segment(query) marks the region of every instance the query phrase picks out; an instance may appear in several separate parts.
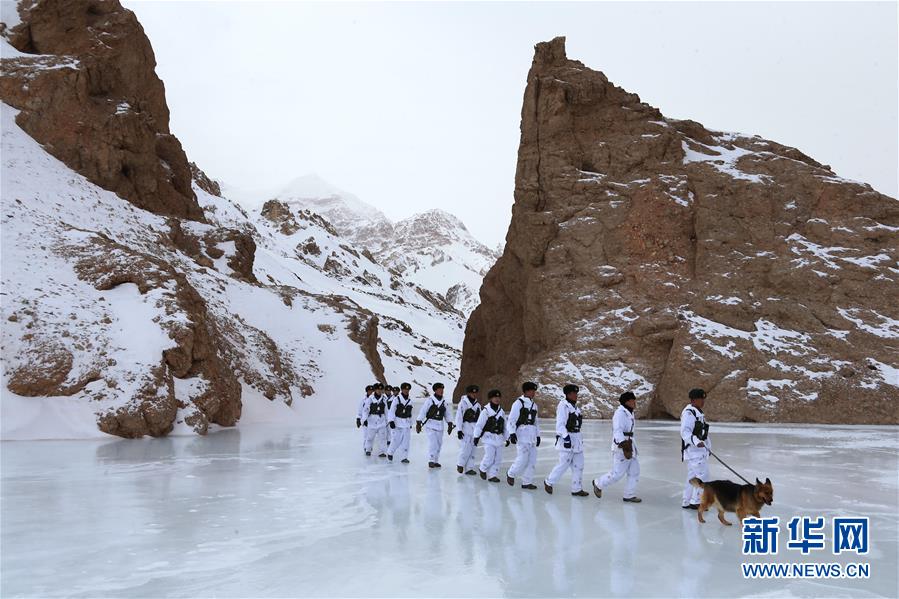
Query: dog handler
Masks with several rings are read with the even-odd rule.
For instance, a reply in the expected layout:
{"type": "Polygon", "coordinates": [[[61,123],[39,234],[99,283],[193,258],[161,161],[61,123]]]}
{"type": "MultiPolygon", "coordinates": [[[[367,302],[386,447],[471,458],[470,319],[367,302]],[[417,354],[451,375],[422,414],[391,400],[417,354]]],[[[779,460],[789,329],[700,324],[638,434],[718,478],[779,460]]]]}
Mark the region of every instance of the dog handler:
{"type": "Polygon", "coordinates": [[[709,426],[706,422],[703,410],[707,392],[700,388],[694,388],[689,391],[690,405],[686,406],[682,412],[680,420],[681,424],[680,428],[682,456],[687,465],[687,473],[681,508],[695,510],[699,508],[702,488],[693,486],[689,481],[695,477],[704,482],[708,482],[709,476],[708,456],[711,445],[708,435],[709,426]]]}

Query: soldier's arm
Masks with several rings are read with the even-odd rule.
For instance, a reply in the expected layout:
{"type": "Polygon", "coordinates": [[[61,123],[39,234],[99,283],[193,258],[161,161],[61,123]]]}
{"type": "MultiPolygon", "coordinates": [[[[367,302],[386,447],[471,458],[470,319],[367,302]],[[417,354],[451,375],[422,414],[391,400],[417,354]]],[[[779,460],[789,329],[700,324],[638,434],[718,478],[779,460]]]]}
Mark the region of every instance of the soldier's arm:
{"type": "Polygon", "coordinates": [[[483,435],[483,430],[487,420],[487,409],[482,409],[480,413],[474,429],[473,435],[476,439],[483,435]]]}
{"type": "Polygon", "coordinates": [[[394,400],[391,405],[388,409],[387,414],[387,419],[388,423],[395,421],[395,416],[396,408],[399,403],[398,398],[394,398],[394,400]]]}
{"type": "Polygon", "coordinates": [[[429,397],[422,405],[420,409],[418,414],[417,421],[421,423],[425,423],[427,412],[431,404],[431,400],[429,397]]]}
{"type": "Polygon", "coordinates": [[[564,404],[564,401],[560,401],[557,408],[556,423],[556,434],[561,438],[567,438],[569,435],[566,426],[568,412],[564,404]]]}
{"type": "Polygon", "coordinates": [[[694,445],[693,429],[695,425],[696,419],[694,415],[689,411],[684,412],[681,421],[681,438],[686,445],[694,445]]]}
{"type": "Polygon", "coordinates": [[[617,445],[624,441],[625,437],[623,434],[624,430],[624,418],[617,409],[613,416],[613,420],[612,424],[613,428],[613,442],[617,445]]]}
{"type": "Polygon", "coordinates": [[[456,428],[461,430],[463,425],[463,417],[466,405],[468,401],[466,396],[463,395],[458,404],[456,411],[455,420],[454,420],[456,428]]]}
{"type": "Polygon", "coordinates": [[[521,402],[516,399],[513,403],[512,408],[511,408],[506,421],[506,428],[505,435],[507,439],[511,434],[516,432],[516,424],[520,411],[521,402]]]}

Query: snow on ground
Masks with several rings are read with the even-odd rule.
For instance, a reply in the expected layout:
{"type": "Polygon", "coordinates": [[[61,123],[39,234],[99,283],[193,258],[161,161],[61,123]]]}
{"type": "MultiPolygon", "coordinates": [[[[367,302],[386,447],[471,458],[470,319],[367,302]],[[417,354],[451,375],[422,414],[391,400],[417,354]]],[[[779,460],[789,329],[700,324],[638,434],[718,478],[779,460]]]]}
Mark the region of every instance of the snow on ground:
{"type": "MultiPolygon", "coordinates": [[[[608,489],[602,499],[570,497],[566,475],[552,497],[456,474],[452,467],[458,446],[455,436],[445,441],[440,472],[425,468],[425,438],[413,434],[411,463],[407,466],[363,457],[351,413],[335,420],[305,418],[303,425],[255,424],[193,437],[136,440],[3,442],[0,489],[2,596],[82,597],[93,596],[472,596],[895,597],[899,500],[897,427],[713,424],[715,451],[746,477],[772,478],[775,500],[761,515],[781,517],[781,551],[777,557],[743,557],[739,527],[721,526],[713,516],[700,525],[694,512],[679,509],[685,471],[677,452],[676,422],[638,421],[637,443],[642,469],[639,506],[620,502],[624,481],[608,489]],[[797,516],[869,516],[871,552],[868,556],[831,555],[830,549],[806,556],[786,548],[786,521],[797,516]],[[868,580],[745,580],[740,571],[741,562],[871,563],[868,580]]],[[[585,423],[586,455],[585,482],[609,468],[609,421],[585,423]]],[[[556,451],[545,445],[538,450],[538,483],[556,462],[556,451]]],[[[736,478],[712,460],[712,478],[736,478]]],[[[503,457],[507,468],[514,453],[507,449],[503,457]]]]}

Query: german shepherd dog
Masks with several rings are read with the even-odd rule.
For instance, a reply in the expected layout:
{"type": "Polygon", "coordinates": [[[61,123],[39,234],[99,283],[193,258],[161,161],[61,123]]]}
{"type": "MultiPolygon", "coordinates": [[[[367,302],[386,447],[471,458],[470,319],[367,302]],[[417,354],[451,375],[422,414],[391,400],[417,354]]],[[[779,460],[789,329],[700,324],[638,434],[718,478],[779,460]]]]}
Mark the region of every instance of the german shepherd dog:
{"type": "Polygon", "coordinates": [[[763,505],[771,505],[773,501],[773,485],[768,477],[764,483],[756,479],[755,485],[749,484],[742,485],[726,480],[719,480],[708,482],[703,482],[695,477],[690,480],[691,485],[704,489],[698,511],[698,522],[705,523],[703,513],[713,506],[718,510],[718,518],[721,523],[728,526],[733,524],[724,518],[725,512],[735,512],[741,523],[746,516],[752,515],[760,518],[760,510],[763,505]]]}

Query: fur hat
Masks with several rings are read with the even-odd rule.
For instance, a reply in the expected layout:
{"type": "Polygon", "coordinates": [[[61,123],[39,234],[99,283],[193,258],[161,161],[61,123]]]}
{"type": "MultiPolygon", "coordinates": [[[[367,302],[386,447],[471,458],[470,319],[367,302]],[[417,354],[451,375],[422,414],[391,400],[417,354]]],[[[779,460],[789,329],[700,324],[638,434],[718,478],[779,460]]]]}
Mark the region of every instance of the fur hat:
{"type": "Polygon", "coordinates": [[[630,391],[626,391],[620,395],[619,400],[620,404],[624,405],[628,401],[637,399],[634,393],[630,391]]]}

